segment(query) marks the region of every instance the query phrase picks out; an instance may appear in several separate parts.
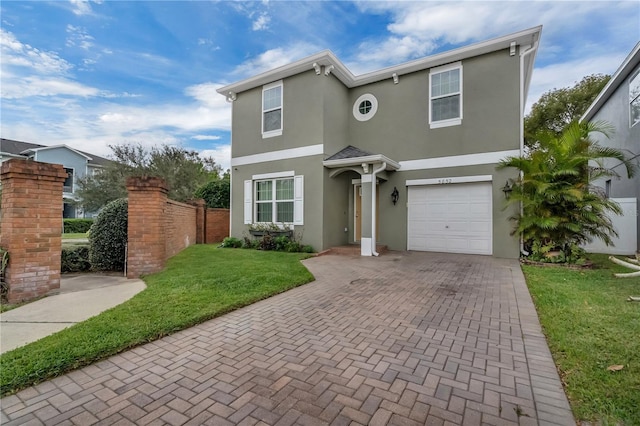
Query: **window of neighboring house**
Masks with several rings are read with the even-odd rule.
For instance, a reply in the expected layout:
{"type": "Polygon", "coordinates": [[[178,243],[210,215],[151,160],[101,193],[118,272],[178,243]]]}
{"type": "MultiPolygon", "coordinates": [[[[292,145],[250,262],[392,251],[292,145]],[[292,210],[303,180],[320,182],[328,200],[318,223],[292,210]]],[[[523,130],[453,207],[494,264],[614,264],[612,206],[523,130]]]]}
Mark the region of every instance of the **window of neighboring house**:
{"type": "Polygon", "coordinates": [[[68,193],[73,193],[73,185],[74,169],[72,168],[64,168],[65,172],[67,173],[67,177],[64,182],[63,187],[63,192],[68,193]]]}
{"type": "Polygon", "coordinates": [[[639,69],[631,79],[629,86],[630,117],[630,127],[632,127],[640,122],[640,71],[639,69]]]}
{"type": "Polygon", "coordinates": [[[432,69],[429,75],[429,88],[430,104],[429,123],[431,128],[460,125],[462,120],[462,64],[460,62],[432,69]]]}
{"type": "Polygon", "coordinates": [[[274,174],[267,176],[257,176],[252,180],[245,181],[244,194],[245,203],[244,218],[244,224],[259,223],[281,223],[299,225],[303,225],[303,176],[294,176],[292,172],[274,174]]]}
{"type": "Polygon", "coordinates": [[[605,194],[607,198],[610,198],[611,194],[611,186],[612,182],[610,178],[609,180],[606,180],[605,185],[605,194]]]}
{"type": "Polygon", "coordinates": [[[283,124],[283,116],[282,112],[283,104],[283,85],[282,81],[263,86],[262,99],[262,134],[263,138],[278,136],[282,134],[283,124]]]}

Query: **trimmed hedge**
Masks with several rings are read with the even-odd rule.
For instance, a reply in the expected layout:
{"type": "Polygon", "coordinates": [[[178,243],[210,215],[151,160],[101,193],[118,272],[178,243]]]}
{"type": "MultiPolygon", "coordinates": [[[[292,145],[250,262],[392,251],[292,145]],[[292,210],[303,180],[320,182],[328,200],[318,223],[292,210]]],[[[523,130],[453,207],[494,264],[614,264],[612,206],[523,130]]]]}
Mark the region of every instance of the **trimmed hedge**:
{"type": "Polygon", "coordinates": [[[94,221],[93,219],[71,218],[69,219],[63,219],[63,233],[84,233],[88,232],[94,221]]]}
{"type": "Polygon", "coordinates": [[[83,272],[88,271],[92,268],[89,259],[89,244],[71,244],[62,246],[61,269],[62,273],[69,272],[83,272]]]}
{"type": "Polygon", "coordinates": [[[123,271],[125,262],[125,250],[127,242],[128,216],[128,199],[119,199],[111,202],[106,205],[99,214],[90,230],[89,239],[90,248],[89,253],[89,259],[93,270],[110,271],[123,271]]]}

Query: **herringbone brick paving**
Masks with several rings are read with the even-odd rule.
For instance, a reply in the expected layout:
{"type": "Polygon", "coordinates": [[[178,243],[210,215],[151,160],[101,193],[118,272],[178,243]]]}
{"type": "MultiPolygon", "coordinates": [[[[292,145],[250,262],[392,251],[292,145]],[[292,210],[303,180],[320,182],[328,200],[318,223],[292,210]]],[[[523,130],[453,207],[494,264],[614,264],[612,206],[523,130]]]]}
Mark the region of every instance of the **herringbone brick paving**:
{"type": "Polygon", "coordinates": [[[378,258],[323,256],[304,261],[317,281],[25,390],[1,400],[2,425],[87,425],[91,424],[182,425],[481,425],[575,424],[517,261],[487,257],[430,253],[392,252],[378,258]]]}

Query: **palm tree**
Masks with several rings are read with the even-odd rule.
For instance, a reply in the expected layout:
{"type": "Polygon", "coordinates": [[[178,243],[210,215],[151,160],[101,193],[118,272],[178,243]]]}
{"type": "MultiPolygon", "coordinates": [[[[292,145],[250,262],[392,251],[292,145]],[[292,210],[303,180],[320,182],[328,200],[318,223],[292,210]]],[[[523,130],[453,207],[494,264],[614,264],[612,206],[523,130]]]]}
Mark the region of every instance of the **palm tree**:
{"type": "Polygon", "coordinates": [[[512,217],[516,225],[513,233],[521,233],[526,245],[539,255],[551,249],[561,249],[568,260],[572,248],[599,237],[608,245],[612,244],[611,236],[618,236],[608,214],[622,214],[618,204],[608,198],[599,188],[592,186],[592,182],[602,177],[619,176],[615,171],[604,166],[604,159],[615,159],[624,164],[628,176],[632,177],[637,167],[619,150],[598,145],[589,135],[595,131],[608,137],[612,127],[602,122],[582,123],[573,122],[559,137],[549,132],[537,135],[540,144],[538,149],[520,157],[507,157],[499,163],[499,169],[511,167],[520,170],[520,176],[515,183],[508,204],[521,203],[521,212],[512,217]]]}

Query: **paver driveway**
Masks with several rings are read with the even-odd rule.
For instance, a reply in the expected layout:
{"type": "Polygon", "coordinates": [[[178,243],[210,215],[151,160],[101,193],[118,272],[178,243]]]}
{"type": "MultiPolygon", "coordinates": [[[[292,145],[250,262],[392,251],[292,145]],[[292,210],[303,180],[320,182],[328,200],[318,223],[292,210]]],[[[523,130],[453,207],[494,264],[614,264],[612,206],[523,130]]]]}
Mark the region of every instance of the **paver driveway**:
{"type": "Polygon", "coordinates": [[[304,261],[317,281],[34,387],[2,399],[2,424],[191,424],[195,425],[258,424],[335,424],[407,425],[412,424],[575,424],[539,325],[538,320],[517,261],[480,256],[392,252],[378,258],[324,256],[304,261]]]}

